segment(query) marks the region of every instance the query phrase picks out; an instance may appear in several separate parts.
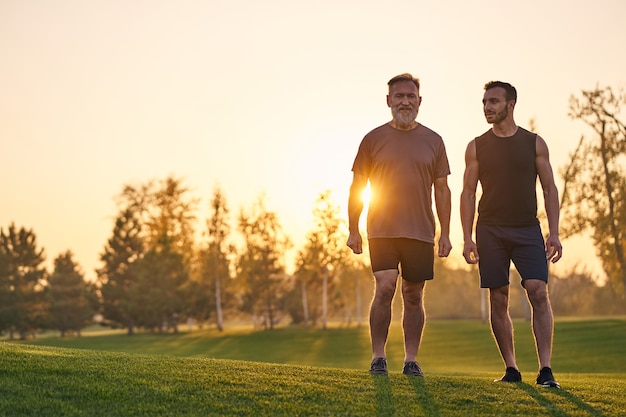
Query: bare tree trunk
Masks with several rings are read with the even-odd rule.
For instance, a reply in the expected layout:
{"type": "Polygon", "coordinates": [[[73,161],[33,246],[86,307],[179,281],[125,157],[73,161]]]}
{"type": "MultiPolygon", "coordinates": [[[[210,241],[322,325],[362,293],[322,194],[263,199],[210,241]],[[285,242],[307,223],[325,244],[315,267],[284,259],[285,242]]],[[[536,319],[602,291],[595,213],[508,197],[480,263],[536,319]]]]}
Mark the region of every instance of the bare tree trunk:
{"type": "Polygon", "coordinates": [[[362,324],[362,302],[360,288],[360,277],[358,276],[354,279],[356,279],[355,285],[356,293],[356,317],[357,325],[359,328],[362,324]]]}
{"type": "Polygon", "coordinates": [[[322,328],[325,329],[327,328],[327,297],[328,275],[328,270],[326,266],[324,266],[323,269],[323,283],[322,306],[322,328]]]}
{"type": "Polygon", "coordinates": [[[268,299],[267,306],[267,311],[266,330],[269,327],[270,330],[273,330],[274,326],[274,314],[273,309],[271,304],[268,299]]]}
{"type": "Polygon", "coordinates": [[[302,280],[301,290],[302,296],[303,314],[304,324],[307,325],[309,324],[309,311],[307,297],[307,289],[305,280],[302,280]]]}
{"type": "Polygon", "coordinates": [[[176,335],[178,332],[178,315],[177,313],[173,313],[171,320],[171,326],[173,330],[173,331],[176,335]]]}
{"type": "Polygon", "coordinates": [[[221,299],[221,279],[219,269],[220,264],[219,261],[218,251],[216,249],[214,254],[215,262],[215,290],[216,312],[216,322],[217,328],[220,332],[223,331],[223,321],[221,299]]]}
{"type": "Polygon", "coordinates": [[[223,331],[223,319],[222,315],[221,296],[221,289],[219,276],[217,276],[215,283],[215,292],[216,310],[216,314],[217,328],[220,332],[223,331]]]}

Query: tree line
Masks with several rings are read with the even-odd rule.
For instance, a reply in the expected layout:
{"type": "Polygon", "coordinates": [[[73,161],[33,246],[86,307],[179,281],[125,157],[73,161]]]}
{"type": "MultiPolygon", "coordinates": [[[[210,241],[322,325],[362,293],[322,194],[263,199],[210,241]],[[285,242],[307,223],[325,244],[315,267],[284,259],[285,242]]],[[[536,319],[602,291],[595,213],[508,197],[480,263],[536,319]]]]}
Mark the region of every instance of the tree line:
{"type": "MultiPolygon", "coordinates": [[[[177,331],[182,322],[210,323],[222,331],[226,320],[245,319],[264,329],[270,329],[279,323],[326,326],[331,319],[349,325],[363,323],[373,288],[372,275],[364,257],[353,256],[346,245],[347,226],[329,191],[320,192],[312,211],[313,222],[302,247],[297,249],[294,273],[287,273],[285,254],[293,247],[276,214],[268,209],[263,195],[249,208],[241,209],[234,222],[223,189],[215,188],[209,203],[206,223],[199,231],[196,226],[199,202],[179,178],[172,177],[124,186],[116,199],[117,211],[110,237],[104,245],[95,282],[87,282],[70,251],[57,255],[51,273],[44,268],[45,250],[38,245],[35,232],[12,224],[0,230],[0,333],[23,339],[42,329],[57,329],[62,335],[77,334],[92,321],[96,313],[104,325],[126,328],[131,336],[138,328],[156,332],[177,331]]],[[[614,93],[611,88],[596,89],[570,99],[570,116],[588,123],[594,133],[591,139],[583,135],[569,162],[560,172],[565,182],[561,201],[564,237],[590,230],[608,281],[601,287],[587,274],[574,272],[565,277],[551,277],[550,290],[554,310],[556,315],[625,314],[624,299],[626,280],[624,254],[626,222],[626,127],[619,117],[626,95],[614,93]]],[[[431,318],[485,318],[484,296],[478,288],[475,269],[454,269],[437,259],[435,267],[436,279],[426,290],[426,309],[431,318]]],[[[512,314],[526,318],[530,311],[521,289],[512,285],[512,314]]]]}

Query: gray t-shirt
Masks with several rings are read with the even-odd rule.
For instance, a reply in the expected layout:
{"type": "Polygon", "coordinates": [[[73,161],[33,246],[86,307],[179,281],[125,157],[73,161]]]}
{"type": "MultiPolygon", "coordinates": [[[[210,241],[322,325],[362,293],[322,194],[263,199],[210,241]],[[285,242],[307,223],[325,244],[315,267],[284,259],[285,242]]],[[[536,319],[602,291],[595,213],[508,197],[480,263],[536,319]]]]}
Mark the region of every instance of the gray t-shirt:
{"type": "Polygon", "coordinates": [[[428,128],[420,124],[412,130],[404,131],[393,128],[388,123],[371,131],[363,138],[353,165],[352,171],[369,177],[372,194],[368,210],[367,223],[368,238],[407,238],[434,243],[435,223],[432,207],[432,189],[435,179],[449,175],[450,169],[444,144],[440,135],[428,128]]]}

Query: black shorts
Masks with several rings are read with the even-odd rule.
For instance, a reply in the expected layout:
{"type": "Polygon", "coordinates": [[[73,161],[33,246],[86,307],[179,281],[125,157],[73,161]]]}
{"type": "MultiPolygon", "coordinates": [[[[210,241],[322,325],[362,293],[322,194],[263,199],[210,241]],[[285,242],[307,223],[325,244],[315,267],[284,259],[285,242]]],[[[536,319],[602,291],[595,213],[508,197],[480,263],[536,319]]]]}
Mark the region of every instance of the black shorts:
{"type": "Polygon", "coordinates": [[[434,273],[434,245],[430,243],[408,238],[373,238],[369,240],[369,248],[372,270],[374,272],[391,269],[398,269],[404,280],[414,282],[418,282],[433,279],[434,273]]]}
{"type": "Polygon", "coordinates": [[[526,279],[537,279],[548,283],[548,262],[546,256],[544,239],[539,225],[524,227],[507,227],[484,225],[479,224],[476,228],[476,240],[479,257],[480,288],[496,288],[508,285],[509,281],[510,262],[513,262],[522,279],[522,286],[526,279]]]}

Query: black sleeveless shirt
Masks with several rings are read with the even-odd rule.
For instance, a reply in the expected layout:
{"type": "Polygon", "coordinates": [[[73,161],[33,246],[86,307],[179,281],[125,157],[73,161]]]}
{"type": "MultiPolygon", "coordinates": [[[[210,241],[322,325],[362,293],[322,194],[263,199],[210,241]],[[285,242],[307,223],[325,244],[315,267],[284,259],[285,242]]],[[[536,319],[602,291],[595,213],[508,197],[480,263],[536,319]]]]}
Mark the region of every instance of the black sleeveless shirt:
{"type": "Polygon", "coordinates": [[[481,184],[483,193],[478,206],[478,224],[519,227],[538,224],[536,187],[537,173],[535,162],[536,156],[536,141],[537,135],[519,127],[517,131],[512,137],[498,137],[490,130],[475,139],[476,153],[479,166],[478,178],[481,184]]]}

